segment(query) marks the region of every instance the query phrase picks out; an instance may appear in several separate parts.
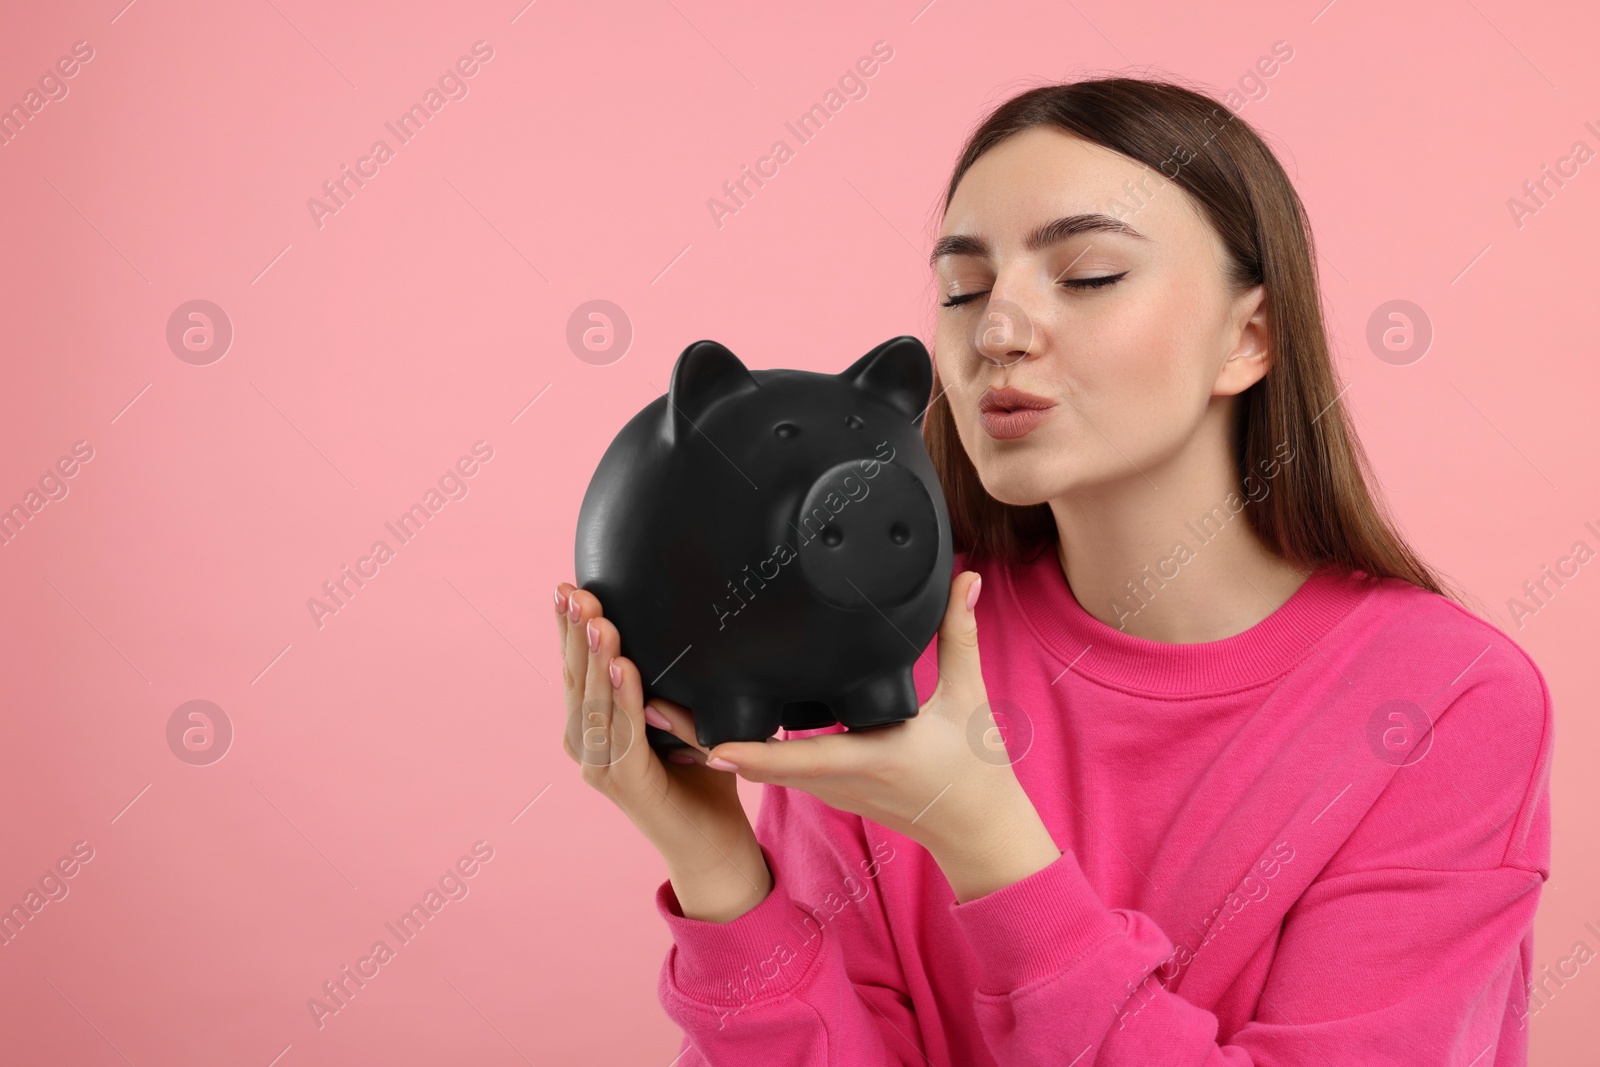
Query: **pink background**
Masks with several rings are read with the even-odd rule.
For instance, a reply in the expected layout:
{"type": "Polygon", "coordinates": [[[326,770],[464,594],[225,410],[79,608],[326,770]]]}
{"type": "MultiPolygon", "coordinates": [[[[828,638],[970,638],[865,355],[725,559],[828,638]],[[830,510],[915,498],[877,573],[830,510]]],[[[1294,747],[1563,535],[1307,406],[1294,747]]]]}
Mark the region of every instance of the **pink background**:
{"type": "MultiPolygon", "coordinates": [[[[0,955],[0,1059],[68,1064],[668,1063],[679,1039],[654,998],[667,938],[650,898],[663,873],[657,856],[564,756],[550,587],[571,575],[575,513],[594,463],[623,421],[660,391],[681,348],[709,335],[757,365],[835,370],[895,333],[931,334],[933,295],[925,265],[938,198],[962,138],[989,105],[1032,83],[1115,69],[1164,71],[1226,90],[1282,39],[1294,53],[1240,111],[1277,145],[1313,216],[1345,395],[1403,530],[1538,660],[1556,697],[1555,867],[1537,923],[1537,963],[1555,965],[1600,922],[1594,655],[1600,564],[1589,565],[1519,629],[1505,603],[1600,524],[1593,424],[1600,163],[1589,163],[1519,228],[1506,202],[1581,139],[1600,150],[1594,5],[1473,3],[990,4],[758,5],[675,0],[616,7],[557,3],[322,4],[303,0],[124,0],[26,5],[10,0],[0,41],[0,105],[18,101],[82,39],[94,55],[1,151],[0,507],[19,503],[79,440],[94,453],[0,553],[5,673],[0,904],[16,903],[80,840],[95,854],[0,955]],[[319,1030],[306,1001],[371,945],[478,840],[494,850],[454,900],[319,1030]],[[1380,361],[1365,342],[1369,315],[1395,298],[1416,302],[1434,325],[1431,349],[1406,366],[1380,361]],[[176,707],[197,698],[220,706],[235,732],[225,759],[200,767],[177,758],[165,731],[176,707]],[[230,349],[209,366],[179,360],[165,338],[174,309],[197,298],[219,304],[235,329],[230,349]],[[620,305],[634,330],[627,354],[603,366],[579,359],[566,342],[569,316],[595,298],[620,305]],[[813,141],[800,147],[785,129],[880,39],[894,54],[813,141]],[[480,39],[494,54],[409,144],[384,130],[480,39]],[[409,545],[384,530],[480,440],[494,453],[409,545]],[[782,136],[796,156],[719,229],[705,203],[782,136]],[[306,602],[382,537],[397,551],[345,606],[317,624],[306,602]],[[320,228],[306,202],[382,137],[395,155],[320,228]]],[[[1534,1063],[1594,1063],[1600,964],[1583,967],[1531,1021],[1534,1063]]]]}

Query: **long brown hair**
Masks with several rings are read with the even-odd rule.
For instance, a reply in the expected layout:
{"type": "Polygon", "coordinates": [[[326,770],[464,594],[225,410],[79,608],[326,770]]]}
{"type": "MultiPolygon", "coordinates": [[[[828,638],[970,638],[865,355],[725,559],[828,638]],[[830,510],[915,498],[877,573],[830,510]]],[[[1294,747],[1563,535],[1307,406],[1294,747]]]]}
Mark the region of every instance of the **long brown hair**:
{"type": "MultiPolygon", "coordinates": [[[[1395,530],[1385,510],[1369,491],[1370,467],[1342,404],[1324,326],[1312,239],[1305,209],[1279,162],[1257,133],[1217,101],[1199,92],[1165,81],[1116,77],[1034,87],[1007,100],[992,111],[969,137],[949,182],[942,207],[947,211],[961,178],[980,156],[1006,138],[1035,126],[1052,126],[1157,169],[1191,196],[1217,231],[1229,255],[1229,280],[1236,292],[1263,284],[1272,344],[1270,370],[1236,399],[1234,452],[1241,485],[1246,472],[1266,470],[1276,443],[1288,442],[1295,460],[1283,466],[1270,493],[1244,502],[1247,519],[1265,546],[1302,571],[1328,562],[1376,577],[1395,577],[1441,595],[1455,597],[1395,530]]],[[[1054,544],[1057,533],[1050,505],[1011,506],[988,495],[960,441],[935,368],[933,400],[922,430],[948,502],[956,550],[1017,563],[1054,544]]]]}

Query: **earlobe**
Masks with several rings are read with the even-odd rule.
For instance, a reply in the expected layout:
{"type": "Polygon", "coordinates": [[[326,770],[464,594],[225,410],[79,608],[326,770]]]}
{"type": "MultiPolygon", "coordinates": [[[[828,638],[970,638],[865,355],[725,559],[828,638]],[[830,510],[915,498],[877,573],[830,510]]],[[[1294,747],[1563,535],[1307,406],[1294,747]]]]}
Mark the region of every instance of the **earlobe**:
{"type": "Polygon", "coordinates": [[[1271,368],[1270,354],[1263,349],[1247,352],[1239,352],[1228,357],[1223,364],[1212,389],[1212,396],[1229,396],[1241,394],[1266,376],[1271,368]]]}
{"type": "Polygon", "coordinates": [[[1243,392],[1266,375],[1272,366],[1272,332],[1268,318],[1264,287],[1257,286],[1240,296],[1239,313],[1248,316],[1240,327],[1234,350],[1224,360],[1213,389],[1213,395],[1235,395],[1243,392]]]}

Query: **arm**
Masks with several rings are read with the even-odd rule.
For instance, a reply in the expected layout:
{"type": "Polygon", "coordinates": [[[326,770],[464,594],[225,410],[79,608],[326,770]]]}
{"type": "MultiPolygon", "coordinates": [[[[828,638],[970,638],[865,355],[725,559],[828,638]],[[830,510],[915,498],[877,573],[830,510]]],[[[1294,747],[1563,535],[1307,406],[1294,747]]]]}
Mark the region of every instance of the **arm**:
{"type": "Polygon", "coordinates": [[[1219,1046],[1217,1017],[1159,983],[1174,946],[1149,915],[1103,906],[1071,852],[1035,874],[951,909],[983,973],[975,1002],[986,1042],[1000,1063],[1103,1065],[1323,1065],[1335,1063],[1508,1067],[1525,1063],[1533,920],[1543,882],[1549,876],[1551,710],[1548,690],[1530,661],[1480,661],[1481,673],[1434,719],[1432,751],[1419,763],[1385,770],[1370,760],[1353,763],[1374,776],[1370,807],[1352,809],[1336,850],[1285,915],[1255,1002],[1254,1017],[1219,1046]]]}
{"type": "Polygon", "coordinates": [[[924,1064],[922,1041],[876,883],[880,870],[894,859],[894,848],[886,843],[870,849],[860,817],[838,812],[801,793],[766,785],[755,831],[772,877],[772,890],[753,908],[727,923],[685,919],[670,879],[659,887],[655,901],[675,940],[662,967],[658,989],[665,1012],[685,1030],[687,1051],[676,1067],[706,1064],[838,1065],[924,1064]]]}
{"type": "Polygon", "coordinates": [[[768,788],[756,834],[740,801],[735,777],[699,767],[670,770],[642,740],[647,723],[670,730],[699,751],[690,712],[658,698],[647,717],[637,665],[619,655],[620,637],[591,594],[561,582],[555,597],[568,714],[563,737],[564,750],[582,769],[584,780],[612,799],[667,860],[671,878],[657,892],[657,903],[677,939],[661,973],[661,1000],[703,1055],[688,1062],[829,1063],[827,1049],[841,1042],[868,1063],[898,1062],[887,1044],[899,1039],[906,1060],[924,1056],[881,905],[872,890],[882,864],[893,859],[893,846],[884,843],[869,856],[861,818],[832,812],[809,796],[793,804],[785,788],[768,788]],[[687,919],[673,888],[677,885],[694,919],[687,919]]]}
{"type": "MultiPolygon", "coordinates": [[[[1172,944],[1152,920],[1140,912],[1107,909],[1099,902],[1070,852],[1046,870],[973,902],[952,906],[984,975],[975,1001],[980,1025],[996,1061],[1009,1065],[1060,1064],[1101,1065],[1183,1065],[1469,1064],[1523,1013],[1517,1008],[1526,984],[1532,920],[1542,880],[1539,872],[1509,866],[1479,871],[1373,870],[1315,882],[1289,915],[1254,1020],[1218,1046],[1216,1016],[1164,988],[1151,975],[1172,952],[1172,944]]],[[[1506,1061],[1486,1058],[1474,1067],[1506,1061]]]]}
{"type": "MultiPolygon", "coordinates": [[[[869,856],[865,820],[929,849],[960,899],[971,899],[1036,872],[1061,855],[1007,762],[975,759],[968,727],[988,707],[979,662],[974,610],[982,581],[977,573],[957,571],[937,641],[925,648],[913,671],[921,704],[915,716],[890,728],[840,735],[842,730],[805,731],[813,736],[762,742],[727,742],[708,752],[708,762],[767,785],[757,832],[774,884],[768,897],[725,925],[688,920],[670,882],[657,897],[659,908],[676,941],[660,979],[662,1003],[708,1061],[804,1064],[930,1063],[880,896],[870,893],[878,866],[893,859],[893,846],[885,841],[869,856]],[[854,900],[849,916],[826,920],[854,900]]],[[[717,899],[747,896],[724,875],[717,899]]],[[[693,910],[700,918],[720,918],[719,912],[693,910]]],[[[923,1020],[933,1035],[940,1019],[923,1020]]]]}

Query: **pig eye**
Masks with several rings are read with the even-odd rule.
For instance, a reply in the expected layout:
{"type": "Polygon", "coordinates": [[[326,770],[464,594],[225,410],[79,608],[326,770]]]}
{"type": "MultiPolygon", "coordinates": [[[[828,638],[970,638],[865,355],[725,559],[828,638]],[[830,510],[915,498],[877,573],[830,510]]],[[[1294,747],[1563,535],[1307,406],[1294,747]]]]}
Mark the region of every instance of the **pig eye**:
{"type": "Polygon", "coordinates": [[[852,414],[848,416],[845,421],[847,426],[852,429],[861,429],[864,425],[864,421],[858,416],[852,414]]]}
{"type": "Polygon", "coordinates": [[[792,423],[788,422],[781,422],[774,427],[774,431],[775,435],[781,438],[791,438],[797,435],[799,431],[799,427],[792,423]]]}

